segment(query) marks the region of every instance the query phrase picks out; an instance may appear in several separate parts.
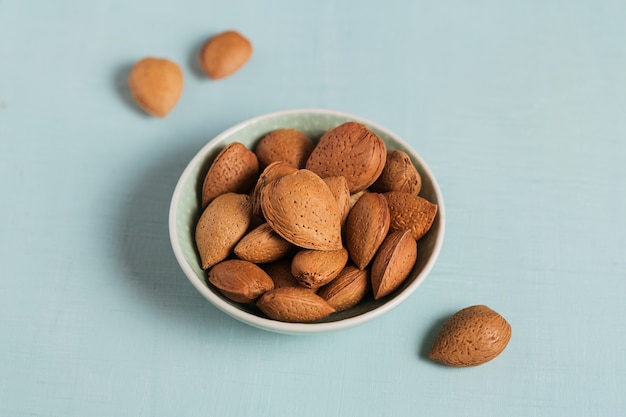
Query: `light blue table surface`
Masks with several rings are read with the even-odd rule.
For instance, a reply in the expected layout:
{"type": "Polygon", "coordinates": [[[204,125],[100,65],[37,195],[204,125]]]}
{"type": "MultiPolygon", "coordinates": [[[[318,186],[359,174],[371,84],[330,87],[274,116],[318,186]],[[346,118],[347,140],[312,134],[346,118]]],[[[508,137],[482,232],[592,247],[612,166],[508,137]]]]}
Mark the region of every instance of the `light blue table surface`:
{"type": "Polygon", "coordinates": [[[441,1],[157,1],[0,0],[0,416],[599,416],[626,415],[626,162],[626,2],[621,0],[441,1]],[[167,216],[174,185],[189,160],[208,140],[232,125],[260,114],[292,108],[331,108],[368,118],[399,134],[423,156],[439,180],[447,206],[447,229],[442,254],[428,279],[405,303],[382,318],[346,331],[307,337],[276,334],[246,326],[217,310],[196,292],[176,264],[169,242],[167,216]],[[505,316],[513,327],[513,338],[503,354],[481,367],[459,369],[438,366],[424,357],[440,320],[463,307],[485,303],[505,316]],[[181,64],[186,84],[178,107],[164,120],[147,117],[129,101],[125,78],[132,63],[147,55],[167,57],[181,64]],[[238,74],[212,82],[197,72],[195,53],[206,37],[233,27],[249,37],[255,46],[253,58],[238,74]]]}

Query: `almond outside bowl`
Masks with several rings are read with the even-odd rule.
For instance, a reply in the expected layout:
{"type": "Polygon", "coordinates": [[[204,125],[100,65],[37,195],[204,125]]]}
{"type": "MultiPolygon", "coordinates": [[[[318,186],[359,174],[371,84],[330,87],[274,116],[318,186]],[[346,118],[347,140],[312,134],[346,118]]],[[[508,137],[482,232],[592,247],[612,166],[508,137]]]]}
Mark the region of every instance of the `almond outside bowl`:
{"type": "Polygon", "coordinates": [[[445,228],[445,209],[440,189],[433,174],[421,156],[399,137],[383,127],[357,116],[336,111],[319,109],[303,109],[277,112],[253,118],[228,129],[210,141],[197,153],[184,170],[175,188],[169,212],[169,230],[172,248],[182,271],[199,293],[221,311],[247,324],[265,330],[290,334],[310,334],[340,330],[363,324],[385,314],[409,298],[414,291],[422,284],[434,266],[442,247],[445,228]],[[384,140],[388,149],[402,150],[409,155],[422,177],[422,189],[420,195],[439,206],[437,216],[430,230],[418,243],[418,259],[409,276],[400,287],[391,294],[378,300],[368,297],[358,305],[348,310],[333,314],[321,321],[312,323],[289,323],[276,321],[268,318],[254,305],[241,305],[228,300],[206,281],[207,272],[201,269],[194,238],[195,225],[201,213],[200,192],[204,176],[216,155],[228,144],[236,141],[242,143],[252,150],[258,140],[271,131],[280,128],[292,128],[300,130],[315,141],[326,131],[348,121],[362,123],[384,140]]]}

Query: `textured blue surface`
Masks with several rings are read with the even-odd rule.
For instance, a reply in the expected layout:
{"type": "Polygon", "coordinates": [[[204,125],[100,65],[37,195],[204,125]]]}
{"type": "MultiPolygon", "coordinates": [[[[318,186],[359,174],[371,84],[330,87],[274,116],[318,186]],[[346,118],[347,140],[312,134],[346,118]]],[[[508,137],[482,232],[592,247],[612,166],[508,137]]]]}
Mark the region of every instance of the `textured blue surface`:
{"type": "Polygon", "coordinates": [[[626,4],[622,1],[389,1],[381,2],[197,1],[0,1],[0,412],[2,416],[130,415],[135,416],[350,416],[614,416],[626,414],[626,334],[624,330],[626,279],[626,26],[626,4]],[[447,227],[443,251],[431,275],[407,302],[378,320],[347,331],[308,337],[284,336],[246,326],[216,310],[195,291],[180,270],[169,247],[167,216],[171,192],[186,163],[208,140],[231,125],[263,113],[301,107],[329,108],[360,115],[393,130],[416,148],[437,176],[446,201],[447,227]],[[502,313],[513,326],[513,338],[503,354],[485,366],[454,370],[433,364],[424,357],[440,320],[462,307],[483,303],[502,313]],[[163,121],[143,115],[129,100],[125,77],[132,62],[148,54],[177,60],[185,73],[185,89],[177,108],[163,121]],[[206,37],[232,27],[250,38],[256,50],[248,65],[232,77],[214,83],[198,74],[194,54],[206,37]]]}

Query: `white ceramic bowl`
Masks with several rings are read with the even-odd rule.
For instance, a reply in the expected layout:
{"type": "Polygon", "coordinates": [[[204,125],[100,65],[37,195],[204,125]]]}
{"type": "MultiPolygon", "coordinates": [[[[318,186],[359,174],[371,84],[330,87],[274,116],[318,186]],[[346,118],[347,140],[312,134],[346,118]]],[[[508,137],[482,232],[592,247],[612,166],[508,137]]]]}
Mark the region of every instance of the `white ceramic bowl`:
{"type": "Polygon", "coordinates": [[[170,238],[174,253],[184,273],[196,289],[217,308],[237,319],[255,327],[271,331],[294,334],[318,333],[343,329],[365,323],[388,312],[408,298],[426,278],[436,262],[443,243],[445,224],[445,210],[441,192],[434,176],[422,158],[405,142],[393,133],[383,127],[357,116],[329,110],[305,109],[278,112],[257,117],[241,123],[220,134],[204,146],[189,163],[179,179],[172,198],[169,217],[170,238]],[[398,149],[408,153],[421,175],[423,183],[420,195],[439,206],[438,213],[430,231],[418,243],[418,257],[415,267],[402,286],[388,296],[375,300],[371,296],[352,309],[334,314],[319,322],[311,323],[284,323],[267,318],[253,305],[243,305],[232,302],[207,283],[206,272],[201,269],[194,239],[195,225],[201,213],[200,192],[204,176],[215,157],[229,142],[238,141],[253,150],[256,142],[270,131],[280,128],[293,128],[302,131],[316,141],[327,130],[348,121],[362,123],[384,140],[388,149],[398,149]]]}

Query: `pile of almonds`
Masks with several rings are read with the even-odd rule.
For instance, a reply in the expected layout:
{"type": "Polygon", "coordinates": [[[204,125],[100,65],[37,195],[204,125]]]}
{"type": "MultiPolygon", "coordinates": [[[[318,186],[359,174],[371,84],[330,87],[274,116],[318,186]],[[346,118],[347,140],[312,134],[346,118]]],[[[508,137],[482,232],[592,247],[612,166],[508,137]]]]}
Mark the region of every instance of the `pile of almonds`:
{"type": "Polygon", "coordinates": [[[370,294],[377,300],[395,291],[409,275],[417,260],[417,241],[428,232],[436,216],[438,206],[419,196],[422,178],[407,154],[399,150],[388,150],[383,140],[362,124],[348,122],[325,132],[316,144],[303,133],[293,129],[278,129],[261,138],[252,151],[239,142],[230,143],[214,159],[204,179],[201,198],[203,211],[196,225],[195,237],[202,268],[208,271],[208,282],[229,299],[238,303],[255,303],[261,311],[271,319],[289,322],[312,322],[355,306],[370,294]]]}
{"type": "MultiPolygon", "coordinates": [[[[237,303],[255,303],[262,312],[272,319],[289,322],[312,322],[355,306],[371,293],[376,300],[395,291],[409,275],[417,260],[417,242],[431,228],[439,206],[420,197],[421,177],[407,154],[398,150],[387,150],[384,142],[362,124],[348,122],[326,132],[316,145],[309,137],[294,129],[277,129],[261,139],[253,151],[236,142],[223,149],[213,162],[204,180],[201,198],[203,212],[196,226],[196,243],[203,269],[208,270],[208,281],[226,297],[237,303]]],[[[503,317],[483,304],[458,311],[443,324],[428,355],[430,359],[446,365],[460,367],[480,365],[498,356],[506,347],[511,337],[511,327],[503,317]]],[[[148,57],[137,61],[129,75],[128,82],[132,98],[147,114],[163,118],[176,106],[183,89],[183,72],[176,63],[167,59],[148,57]]],[[[231,76],[247,63],[253,51],[251,42],[236,31],[225,31],[207,40],[198,54],[198,63],[208,78],[216,80],[231,76]]]]}

